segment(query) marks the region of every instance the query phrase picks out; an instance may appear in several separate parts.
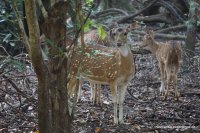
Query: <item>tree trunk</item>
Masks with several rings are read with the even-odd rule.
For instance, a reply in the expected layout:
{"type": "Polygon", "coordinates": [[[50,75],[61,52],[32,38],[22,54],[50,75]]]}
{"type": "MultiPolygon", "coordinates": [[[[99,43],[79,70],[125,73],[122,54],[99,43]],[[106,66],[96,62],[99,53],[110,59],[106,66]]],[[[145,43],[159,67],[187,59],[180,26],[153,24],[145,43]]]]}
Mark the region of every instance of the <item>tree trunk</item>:
{"type": "Polygon", "coordinates": [[[71,132],[71,124],[70,126],[71,118],[68,109],[68,105],[67,88],[66,90],[67,84],[67,59],[65,55],[66,49],[66,45],[68,40],[66,38],[66,31],[65,24],[67,16],[66,17],[67,7],[67,2],[58,2],[50,9],[48,13],[49,15],[42,26],[42,30],[46,37],[48,41],[49,49],[49,60],[48,69],[50,73],[50,77],[49,84],[51,84],[50,89],[49,87],[50,97],[51,109],[52,115],[51,113],[52,123],[52,133],[67,133],[71,132]]]}
{"type": "Polygon", "coordinates": [[[191,0],[190,3],[189,19],[187,23],[187,30],[186,37],[187,35],[185,43],[183,58],[184,58],[184,66],[188,64],[190,62],[186,61],[188,60],[192,57],[194,56],[195,45],[196,41],[196,36],[197,20],[197,12],[198,4],[193,0],[191,0]]]}
{"type": "Polygon", "coordinates": [[[68,111],[68,105],[67,88],[66,90],[67,84],[67,59],[65,55],[66,49],[66,45],[68,40],[66,38],[66,31],[65,27],[67,7],[67,2],[59,2],[54,5],[48,12],[48,17],[44,21],[42,26],[42,30],[46,37],[48,41],[47,42],[49,50],[48,57],[48,61],[46,64],[43,59],[40,44],[40,40],[39,27],[37,19],[36,14],[35,0],[25,0],[26,16],[29,32],[30,53],[30,57],[35,71],[38,79],[38,97],[39,103],[38,107],[39,109],[38,113],[39,119],[39,133],[71,133],[71,118],[68,111]]]}
{"type": "Polygon", "coordinates": [[[50,115],[50,110],[49,93],[48,88],[49,90],[49,86],[48,82],[50,81],[49,78],[47,68],[46,68],[43,60],[42,57],[41,49],[39,45],[39,26],[37,20],[36,13],[35,0],[29,1],[31,0],[25,0],[25,7],[27,23],[28,25],[30,49],[29,55],[31,59],[34,69],[37,75],[38,81],[38,99],[39,103],[38,107],[39,109],[38,113],[39,119],[39,128],[40,132],[47,133],[51,133],[51,127],[52,123],[50,115]]]}

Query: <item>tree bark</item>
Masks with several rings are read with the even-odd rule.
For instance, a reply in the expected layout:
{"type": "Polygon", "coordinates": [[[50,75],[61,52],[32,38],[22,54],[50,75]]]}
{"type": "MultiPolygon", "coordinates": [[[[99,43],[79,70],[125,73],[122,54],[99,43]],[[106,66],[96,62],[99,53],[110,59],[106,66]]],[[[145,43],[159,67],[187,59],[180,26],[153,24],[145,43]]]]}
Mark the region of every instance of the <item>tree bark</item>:
{"type": "Polygon", "coordinates": [[[50,115],[50,105],[48,89],[49,85],[48,83],[49,81],[47,69],[43,61],[42,56],[41,49],[39,45],[39,26],[37,20],[36,13],[35,0],[29,1],[31,0],[25,0],[25,5],[26,17],[29,31],[29,35],[30,51],[29,55],[31,59],[33,66],[38,78],[38,99],[39,103],[38,108],[39,108],[38,112],[39,122],[39,131],[42,132],[47,133],[51,133],[52,127],[51,128],[52,123],[50,115]]]}
{"type": "Polygon", "coordinates": [[[188,59],[194,56],[195,44],[197,42],[196,40],[196,36],[197,20],[197,13],[198,3],[197,3],[193,0],[191,0],[190,3],[189,15],[189,19],[187,23],[187,31],[186,36],[187,36],[185,41],[184,54],[183,56],[184,66],[188,64],[188,59]]]}
{"type": "Polygon", "coordinates": [[[49,59],[47,63],[45,63],[42,57],[42,52],[40,44],[40,38],[39,40],[40,34],[39,27],[37,19],[36,14],[35,0],[25,0],[26,16],[29,32],[30,54],[29,54],[35,71],[38,79],[38,97],[39,103],[38,107],[39,127],[39,132],[44,133],[71,133],[71,118],[68,111],[68,101],[66,85],[67,83],[67,59],[65,55],[66,49],[66,44],[68,44],[66,37],[66,31],[65,27],[67,7],[67,2],[60,2],[56,3],[53,7],[49,9],[48,14],[42,26],[42,30],[47,38],[47,42],[49,50],[48,59],[49,59]]]}
{"type": "Polygon", "coordinates": [[[67,133],[71,132],[71,124],[70,126],[71,118],[68,109],[68,105],[67,88],[66,90],[67,82],[67,59],[65,55],[67,41],[66,32],[65,24],[67,16],[66,17],[67,7],[67,2],[58,2],[49,10],[48,15],[49,15],[42,26],[42,30],[46,37],[48,41],[49,51],[49,58],[48,69],[50,73],[50,80],[49,82],[51,85],[49,89],[50,93],[50,97],[52,113],[51,115],[52,121],[52,133],[67,133]]]}
{"type": "Polygon", "coordinates": [[[51,133],[51,127],[52,123],[50,115],[50,104],[48,92],[48,86],[49,88],[48,80],[49,82],[47,69],[44,63],[42,57],[41,49],[39,45],[40,44],[39,39],[39,27],[37,19],[36,14],[35,0],[29,1],[31,0],[25,0],[25,9],[27,22],[29,31],[29,35],[30,51],[29,55],[31,59],[33,66],[38,78],[38,99],[39,103],[38,108],[39,108],[38,112],[39,122],[39,128],[40,132],[47,133],[51,133]]]}

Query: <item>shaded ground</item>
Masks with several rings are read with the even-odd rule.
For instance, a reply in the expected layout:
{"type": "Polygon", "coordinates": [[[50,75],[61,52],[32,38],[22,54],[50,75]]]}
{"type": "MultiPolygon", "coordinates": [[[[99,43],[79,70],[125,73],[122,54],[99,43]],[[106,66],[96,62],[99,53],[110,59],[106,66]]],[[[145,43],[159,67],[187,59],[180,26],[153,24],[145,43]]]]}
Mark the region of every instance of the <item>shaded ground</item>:
{"type": "MultiPolygon", "coordinates": [[[[200,57],[200,46],[196,50],[196,55],[193,59],[194,63],[189,65],[185,71],[181,68],[178,78],[178,88],[181,94],[180,102],[175,101],[174,98],[173,92],[171,92],[166,101],[161,101],[159,97],[158,91],[160,84],[159,73],[157,65],[157,62],[152,54],[144,55],[136,55],[137,72],[133,80],[129,85],[124,104],[124,117],[126,124],[117,126],[113,124],[113,108],[110,94],[108,92],[108,87],[104,86],[102,98],[104,102],[102,106],[93,105],[90,101],[90,90],[87,86],[83,88],[83,94],[80,101],[77,105],[75,114],[75,118],[72,124],[74,133],[113,133],[146,132],[159,133],[157,132],[166,133],[179,132],[200,133],[200,57]]],[[[26,56],[14,57],[22,62],[27,63],[28,65],[20,71],[16,70],[17,65],[10,66],[4,65],[0,74],[0,132],[3,133],[29,132],[37,129],[37,81],[34,73],[28,62],[26,62],[26,56]]]]}

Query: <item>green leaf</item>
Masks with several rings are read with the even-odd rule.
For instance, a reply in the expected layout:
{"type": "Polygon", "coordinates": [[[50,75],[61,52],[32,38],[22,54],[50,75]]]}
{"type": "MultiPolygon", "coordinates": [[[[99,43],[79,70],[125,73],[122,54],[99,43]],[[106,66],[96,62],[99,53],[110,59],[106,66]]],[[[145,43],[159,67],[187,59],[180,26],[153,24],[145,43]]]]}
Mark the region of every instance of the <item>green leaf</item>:
{"type": "Polygon", "coordinates": [[[20,62],[21,61],[11,59],[9,63],[15,67],[13,68],[16,68],[19,72],[23,72],[24,71],[26,67],[24,63],[20,62]]]}
{"type": "Polygon", "coordinates": [[[104,40],[106,36],[106,33],[102,26],[99,26],[98,29],[98,34],[101,40],[104,40]]]}
{"type": "Polygon", "coordinates": [[[8,43],[12,35],[10,33],[8,34],[7,34],[3,40],[3,42],[4,42],[8,43]]]}
{"type": "Polygon", "coordinates": [[[93,21],[92,20],[88,20],[84,25],[83,27],[84,31],[85,32],[89,31],[90,27],[94,25],[95,25],[93,21]]]}
{"type": "Polygon", "coordinates": [[[94,0],[86,0],[86,4],[90,6],[92,5],[93,1],[94,0]]]}

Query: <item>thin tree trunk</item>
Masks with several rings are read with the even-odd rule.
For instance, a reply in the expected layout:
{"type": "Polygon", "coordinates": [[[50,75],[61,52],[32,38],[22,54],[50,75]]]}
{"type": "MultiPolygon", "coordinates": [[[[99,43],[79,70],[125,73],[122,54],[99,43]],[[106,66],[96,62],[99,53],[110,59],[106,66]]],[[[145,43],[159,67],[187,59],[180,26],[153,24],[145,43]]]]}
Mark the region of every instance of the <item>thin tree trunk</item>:
{"type": "Polygon", "coordinates": [[[37,75],[38,81],[38,99],[39,103],[38,108],[39,108],[38,112],[39,122],[39,131],[43,133],[52,133],[52,121],[50,116],[51,109],[50,109],[49,90],[49,76],[46,65],[44,63],[42,56],[40,44],[39,39],[40,35],[39,31],[39,27],[36,15],[36,11],[35,0],[25,0],[25,6],[26,16],[29,32],[29,36],[30,50],[29,55],[31,59],[34,69],[37,75]]]}
{"type": "Polygon", "coordinates": [[[69,114],[68,107],[67,87],[67,59],[65,55],[66,49],[66,45],[68,40],[66,38],[66,29],[65,27],[67,7],[67,2],[58,2],[49,10],[48,15],[49,15],[42,26],[42,30],[46,37],[49,43],[48,42],[49,48],[49,60],[48,69],[50,73],[50,79],[49,84],[51,85],[49,89],[50,93],[51,109],[52,115],[51,113],[52,123],[52,133],[70,133],[71,131],[71,118],[69,114]]]}
{"type": "Polygon", "coordinates": [[[42,55],[39,36],[40,37],[39,27],[37,19],[36,14],[35,0],[25,0],[26,15],[29,32],[30,53],[30,57],[36,73],[38,80],[38,97],[39,103],[38,107],[39,109],[38,113],[39,119],[39,133],[71,133],[71,118],[68,111],[68,101],[66,85],[67,83],[67,59],[65,55],[66,49],[66,45],[68,40],[66,38],[66,31],[65,27],[67,7],[67,2],[60,2],[56,3],[53,7],[48,10],[48,16],[45,20],[42,26],[43,32],[47,38],[48,42],[47,42],[49,50],[48,56],[49,62],[45,63],[42,57],[42,55]]]}
{"type": "Polygon", "coordinates": [[[184,66],[188,64],[189,62],[188,63],[189,58],[193,57],[194,56],[195,44],[197,42],[196,40],[196,36],[197,20],[197,12],[198,4],[193,0],[191,0],[190,3],[189,18],[188,22],[187,23],[187,30],[185,44],[183,55],[184,61],[184,66]]]}

